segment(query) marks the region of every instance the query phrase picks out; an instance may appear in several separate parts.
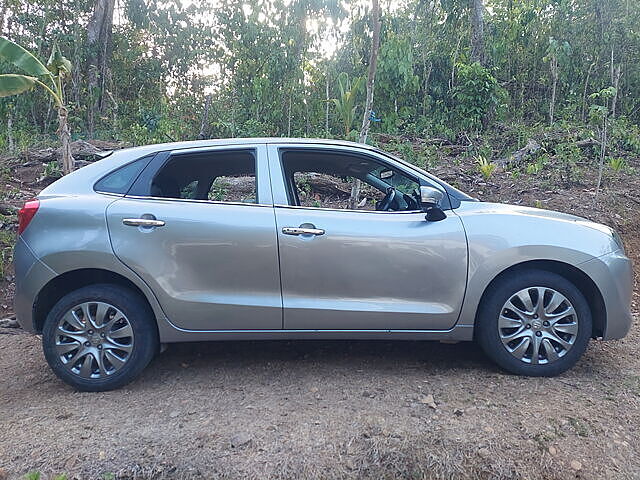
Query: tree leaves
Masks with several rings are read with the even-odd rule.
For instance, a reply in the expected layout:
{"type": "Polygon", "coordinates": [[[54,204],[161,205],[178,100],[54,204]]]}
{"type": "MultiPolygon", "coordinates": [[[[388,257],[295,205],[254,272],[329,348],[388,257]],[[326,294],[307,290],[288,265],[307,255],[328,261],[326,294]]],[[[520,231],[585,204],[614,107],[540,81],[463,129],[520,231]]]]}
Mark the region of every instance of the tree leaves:
{"type": "Polygon", "coordinates": [[[56,41],[53,47],[50,57],[47,64],[47,68],[54,76],[58,76],[62,73],[63,74],[70,74],[72,67],[71,63],[68,59],[63,56],[56,41]]]}
{"type": "Polygon", "coordinates": [[[37,79],[34,77],[17,74],[0,74],[0,98],[20,94],[33,89],[36,84],[37,79]]]}
{"type": "Polygon", "coordinates": [[[31,76],[39,77],[51,74],[48,69],[32,54],[19,45],[3,37],[0,37],[0,58],[16,66],[31,76]]]}

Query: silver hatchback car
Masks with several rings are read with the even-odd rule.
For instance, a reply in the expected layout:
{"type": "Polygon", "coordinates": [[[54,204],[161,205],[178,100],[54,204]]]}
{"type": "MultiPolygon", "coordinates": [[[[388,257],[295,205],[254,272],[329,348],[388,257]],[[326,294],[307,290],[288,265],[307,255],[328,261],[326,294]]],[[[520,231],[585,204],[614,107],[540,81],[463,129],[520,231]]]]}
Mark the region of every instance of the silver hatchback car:
{"type": "Polygon", "coordinates": [[[571,367],[585,351],[590,338],[617,339],[626,336],[631,324],[632,267],[618,235],[611,228],[574,216],[531,208],[480,202],[414,166],[370,146],[339,141],[273,138],[200,141],[147,146],[118,151],[53,183],[19,212],[19,238],[15,251],[16,288],[15,307],[19,323],[30,332],[41,333],[45,357],[57,376],[79,390],[98,391],[120,387],[136,377],[165,343],[194,341],[260,339],[388,339],[458,341],[475,339],[497,364],[516,375],[553,376],[571,367]],[[349,192],[356,179],[360,181],[362,202],[350,206],[349,192]]]}

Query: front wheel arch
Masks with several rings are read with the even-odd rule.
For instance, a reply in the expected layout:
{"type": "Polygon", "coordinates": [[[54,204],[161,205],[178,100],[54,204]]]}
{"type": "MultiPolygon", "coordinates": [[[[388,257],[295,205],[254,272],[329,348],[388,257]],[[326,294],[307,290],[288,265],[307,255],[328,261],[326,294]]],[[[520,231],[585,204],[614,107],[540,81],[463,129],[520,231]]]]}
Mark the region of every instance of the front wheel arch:
{"type": "Polygon", "coordinates": [[[478,304],[474,321],[474,325],[478,326],[479,316],[482,310],[482,306],[488,295],[499,281],[506,276],[519,272],[523,272],[533,270],[541,270],[554,273],[563,277],[578,288],[587,301],[590,309],[593,323],[591,338],[601,337],[605,334],[607,317],[605,304],[601,292],[593,280],[586,274],[575,266],[563,262],[552,260],[533,260],[520,263],[512,266],[504,270],[494,277],[492,281],[486,287],[478,304]]]}

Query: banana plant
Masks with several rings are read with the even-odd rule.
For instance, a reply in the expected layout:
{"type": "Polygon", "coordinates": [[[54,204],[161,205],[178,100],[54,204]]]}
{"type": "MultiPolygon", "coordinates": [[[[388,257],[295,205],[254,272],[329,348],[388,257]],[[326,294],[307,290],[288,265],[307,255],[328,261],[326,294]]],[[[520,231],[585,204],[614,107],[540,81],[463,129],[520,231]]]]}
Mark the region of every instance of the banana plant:
{"type": "Polygon", "coordinates": [[[338,84],[340,92],[340,97],[332,99],[338,115],[343,125],[345,138],[348,139],[351,131],[357,108],[356,102],[356,98],[364,81],[364,77],[358,77],[351,82],[347,73],[343,72],[338,75],[338,84]]]}
{"type": "Polygon", "coordinates": [[[65,174],[70,173],[74,168],[74,162],[70,148],[71,136],[68,121],[68,111],[64,102],[63,82],[66,76],[71,74],[71,62],[63,56],[57,44],[54,44],[52,51],[46,66],[36,57],[21,46],[3,37],[0,37],[0,59],[14,65],[26,74],[11,73],[7,74],[0,74],[0,97],[16,95],[30,91],[37,86],[45,90],[51,97],[57,109],[59,126],[58,131],[62,147],[62,167],[65,174]]]}

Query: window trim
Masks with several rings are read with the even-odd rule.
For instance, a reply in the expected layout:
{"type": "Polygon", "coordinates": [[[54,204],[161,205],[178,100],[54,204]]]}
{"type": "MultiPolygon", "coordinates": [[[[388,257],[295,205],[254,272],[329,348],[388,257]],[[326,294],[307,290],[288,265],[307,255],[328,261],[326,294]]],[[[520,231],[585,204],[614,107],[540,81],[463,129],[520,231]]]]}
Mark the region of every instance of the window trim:
{"type": "Polygon", "coordinates": [[[208,147],[204,148],[177,150],[171,150],[158,152],[152,162],[148,163],[124,197],[139,200],[151,200],[158,201],[198,203],[222,205],[236,205],[270,207],[274,206],[271,204],[260,203],[258,172],[259,168],[259,150],[258,145],[244,145],[232,146],[228,145],[215,148],[208,147]],[[241,202],[230,202],[211,200],[189,199],[162,197],[157,197],[142,193],[146,187],[146,185],[150,185],[153,179],[162,168],[175,156],[203,153],[209,152],[213,154],[220,152],[232,152],[234,151],[242,151],[250,153],[254,159],[254,174],[255,182],[256,202],[249,203],[241,202]]]}

